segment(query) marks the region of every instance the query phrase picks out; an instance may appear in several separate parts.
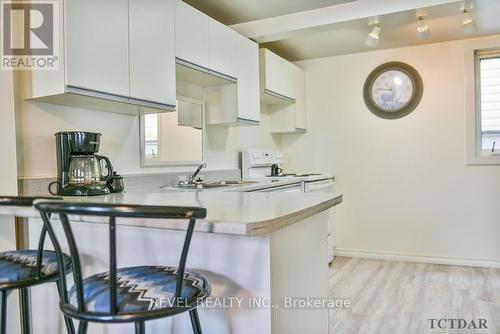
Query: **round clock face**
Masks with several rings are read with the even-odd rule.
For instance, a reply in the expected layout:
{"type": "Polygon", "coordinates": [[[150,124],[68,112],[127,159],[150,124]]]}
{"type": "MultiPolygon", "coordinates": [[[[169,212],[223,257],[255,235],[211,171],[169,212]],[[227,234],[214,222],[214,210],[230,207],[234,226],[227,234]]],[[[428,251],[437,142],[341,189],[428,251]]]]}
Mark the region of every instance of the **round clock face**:
{"type": "Polygon", "coordinates": [[[403,110],[409,103],[413,95],[414,87],[412,80],[405,72],[396,70],[389,70],[381,73],[374,81],[371,90],[371,96],[375,105],[382,110],[388,112],[393,112],[403,110]]]}
{"type": "Polygon", "coordinates": [[[393,119],[399,118],[408,114],[416,108],[419,103],[423,93],[423,84],[420,76],[414,68],[407,64],[399,62],[390,62],[379,66],[372,71],[365,82],[364,91],[364,99],[367,106],[374,114],[382,118],[393,119]]]}

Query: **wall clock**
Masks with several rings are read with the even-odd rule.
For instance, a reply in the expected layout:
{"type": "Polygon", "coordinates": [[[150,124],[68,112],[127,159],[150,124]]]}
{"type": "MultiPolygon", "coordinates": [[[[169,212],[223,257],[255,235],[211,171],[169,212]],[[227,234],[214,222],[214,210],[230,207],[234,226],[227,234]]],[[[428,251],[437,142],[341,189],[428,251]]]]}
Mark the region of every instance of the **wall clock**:
{"type": "Polygon", "coordinates": [[[410,65],[400,62],[390,62],[379,66],[370,73],[365,83],[363,95],[365,103],[372,113],[380,117],[388,119],[396,119],[407,115],[415,109],[420,102],[423,92],[423,84],[419,73],[410,65]]]}

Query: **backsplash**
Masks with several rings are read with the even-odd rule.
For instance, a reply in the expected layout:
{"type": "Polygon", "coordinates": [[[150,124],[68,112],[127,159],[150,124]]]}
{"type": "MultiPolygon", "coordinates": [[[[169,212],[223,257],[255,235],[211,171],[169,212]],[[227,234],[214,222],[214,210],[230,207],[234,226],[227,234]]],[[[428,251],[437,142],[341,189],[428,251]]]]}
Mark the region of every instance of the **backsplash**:
{"type": "MultiPolygon", "coordinates": [[[[161,187],[178,183],[179,176],[184,175],[190,175],[194,172],[194,168],[188,171],[150,174],[133,174],[123,175],[122,174],[125,186],[125,191],[138,189],[149,190],[157,190],[161,187]]],[[[20,195],[27,196],[49,196],[48,185],[57,179],[50,177],[52,178],[25,178],[19,179],[18,184],[20,195]]],[[[239,180],[241,177],[241,173],[239,169],[226,169],[222,170],[203,170],[200,174],[204,180],[223,180],[230,181],[239,180]]]]}

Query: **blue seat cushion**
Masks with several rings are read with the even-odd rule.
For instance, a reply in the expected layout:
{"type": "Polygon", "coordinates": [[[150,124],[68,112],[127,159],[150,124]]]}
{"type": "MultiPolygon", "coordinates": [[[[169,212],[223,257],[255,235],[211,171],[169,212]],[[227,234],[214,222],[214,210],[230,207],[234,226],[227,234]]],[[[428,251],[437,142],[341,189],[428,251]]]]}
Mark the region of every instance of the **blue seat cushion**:
{"type": "MultiPolygon", "coordinates": [[[[119,268],[117,272],[117,305],[119,313],[131,313],[148,311],[171,307],[175,303],[174,299],[177,279],[177,267],[159,266],[139,266],[135,267],[119,268]]],[[[109,272],[104,272],[85,278],[83,282],[84,300],[87,312],[110,313],[109,272]]],[[[210,294],[210,283],[202,276],[195,272],[185,271],[181,296],[182,300],[190,303],[195,302],[199,303],[210,294]]],[[[69,292],[69,299],[72,306],[77,307],[77,299],[76,288],[72,287],[69,292]]]]}
{"type": "MultiPolygon", "coordinates": [[[[36,273],[37,258],[38,250],[18,250],[16,251],[9,251],[0,253],[0,283],[20,283],[24,281],[32,280],[37,278],[36,273]]],[[[58,266],[56,254],[54,251],[43,250],[42,259],[41,274],[39,278],[45,278],[56,275],[58,272],[58,266]]],[[[70,259],[66,254],[64,258],[66,268],[70,269],[70,259]]]]}

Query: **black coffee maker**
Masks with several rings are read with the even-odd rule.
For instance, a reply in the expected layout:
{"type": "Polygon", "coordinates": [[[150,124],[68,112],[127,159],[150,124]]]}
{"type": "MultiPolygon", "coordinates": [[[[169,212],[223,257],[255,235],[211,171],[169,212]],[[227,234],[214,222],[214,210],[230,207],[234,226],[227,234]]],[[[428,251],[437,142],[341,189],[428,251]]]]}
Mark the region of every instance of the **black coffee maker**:
{"type": "Polygon", "coordinates": [[[112,166],[110,160],[106,157],[95,154],[99,151],[101,133],[97,133],[77,131],[59,132],[55,134],[56,144],[57,166],[57,181],[49,184],[49,192],[55,195],[66,196],[88,196],[109,194],[109,190],[107,186],[106,182],[112,178],[113,174],[112,166]],[[101,168],[101,161],[105,160],[106,175],[103,175],[101,168]],[[54,185],[57,185],[57,192],[52,189],[54,185]]]}

